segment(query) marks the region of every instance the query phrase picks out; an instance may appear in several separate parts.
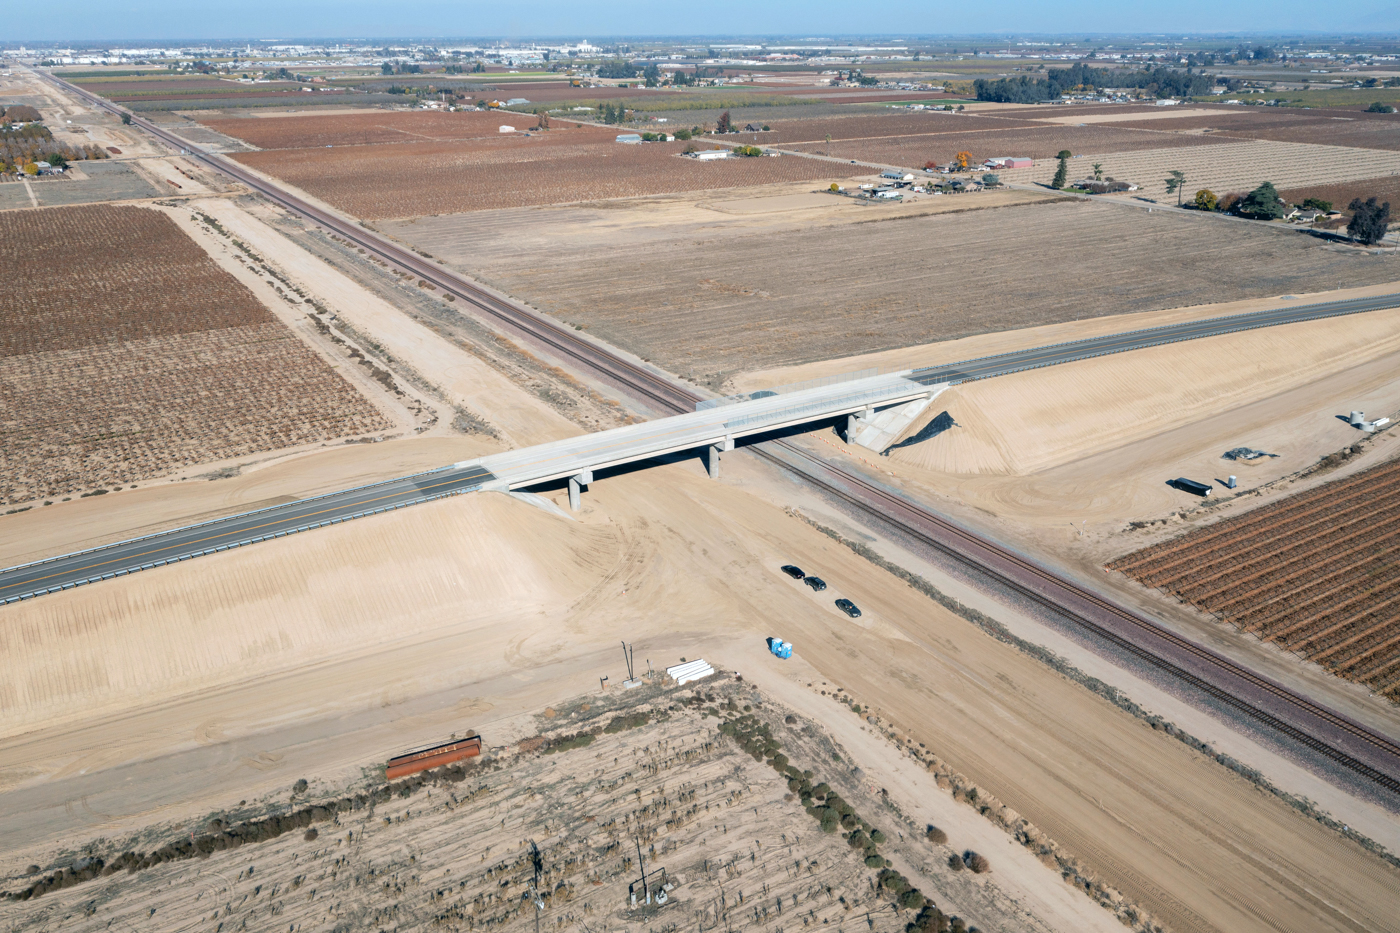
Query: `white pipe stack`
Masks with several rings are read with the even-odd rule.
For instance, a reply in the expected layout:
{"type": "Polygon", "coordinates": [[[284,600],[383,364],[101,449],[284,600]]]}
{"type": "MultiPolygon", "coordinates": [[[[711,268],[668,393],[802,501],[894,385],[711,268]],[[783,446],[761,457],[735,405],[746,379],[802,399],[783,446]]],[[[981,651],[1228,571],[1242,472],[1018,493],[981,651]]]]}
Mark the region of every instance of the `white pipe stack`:
{"type": "Polygon", "coordinates": [[[684,663],[666,668],[666,674],[675,681],[678,686],[715,674],[714,668],[701,658],[696,660],[684,663]]]}

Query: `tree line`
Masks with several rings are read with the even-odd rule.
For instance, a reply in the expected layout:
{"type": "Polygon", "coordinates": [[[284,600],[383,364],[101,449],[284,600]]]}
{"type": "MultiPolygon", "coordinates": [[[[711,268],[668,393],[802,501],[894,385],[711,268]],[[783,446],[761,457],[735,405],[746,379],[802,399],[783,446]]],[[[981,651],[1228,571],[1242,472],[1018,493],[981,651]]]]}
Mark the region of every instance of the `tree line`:
{"type": "Polygon", "coordinates": [[[1044,78],[1037,78],[1027,75],[998,79],[978,79],[973,83],[977,100],[1010,103],[1032,103],[1054,100],[1071,91],[1083,88],[1127,87],[1141,89],[1162,97],[1198,96],[1209,94],[1214,86],[1214,78],[1209,75],[1162,67],[1133,72],[1096,68],[1080,63],[1066,68],[1048,70],[1044,78]]]}

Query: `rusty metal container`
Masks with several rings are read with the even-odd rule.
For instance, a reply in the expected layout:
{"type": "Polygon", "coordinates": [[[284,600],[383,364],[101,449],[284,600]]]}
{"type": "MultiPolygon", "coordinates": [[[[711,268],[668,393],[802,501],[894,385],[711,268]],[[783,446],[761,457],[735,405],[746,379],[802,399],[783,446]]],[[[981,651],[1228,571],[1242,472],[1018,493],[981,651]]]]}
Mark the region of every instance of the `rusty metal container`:
{"type": "Polygon", "coordinates": [[[386,779],[391,780],[480,755],[482,744],[480,736],[477,735],[426,749],[391,758],[386,764],[386,779]]]}

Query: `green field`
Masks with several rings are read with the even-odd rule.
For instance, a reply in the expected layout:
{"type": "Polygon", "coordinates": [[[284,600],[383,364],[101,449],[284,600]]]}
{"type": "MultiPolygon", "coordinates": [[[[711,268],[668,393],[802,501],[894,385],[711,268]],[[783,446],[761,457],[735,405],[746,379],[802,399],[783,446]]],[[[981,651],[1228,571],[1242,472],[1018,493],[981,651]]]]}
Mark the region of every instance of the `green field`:
{"type": "MultiPolygon", "coordinates": [[[[1377,101],[1394,106],[1400,111],[1400,87],[1384,88],[1383,87],[1356,89],[1352,88],[1321,90],[1289,90],[1285,91],[1230,94],[1222,95],[1234,99],[1268,101],[1278,99],[1286,100],[1289,106],[1317,108],[1363,108],[1377,101]]],[[[1205,101],[1214,100],[1219,101],[1219,97],[1194,99],[1205,101]]]]}

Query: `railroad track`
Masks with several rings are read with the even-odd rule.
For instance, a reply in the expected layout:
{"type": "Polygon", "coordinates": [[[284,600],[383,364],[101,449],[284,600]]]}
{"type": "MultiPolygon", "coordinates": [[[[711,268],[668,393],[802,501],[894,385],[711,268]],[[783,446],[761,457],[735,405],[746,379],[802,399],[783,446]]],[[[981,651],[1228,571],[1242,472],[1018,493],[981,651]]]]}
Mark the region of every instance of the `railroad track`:
{"type": "MultiPolygon", "coordinates": [[[[1094,609],[1138,634],[1168,644],[1173,650],[1234,679],[1279,703],[1400,762],[1400,746],[1341,716],[1134,613],[875,484],[831,465],[789,442],[772,442],[790,455],[809,461],[813,468],[801,474],[824,491],[987,578],[1171,676],[1186,683],[1241,714],[1266,725],[1393,792],[1400,793],[1400,779],[1360,761],[1351,754],[1187,669],[1072,606],[1076,601],[1094,609]],[[838,475],[835,482],[820,477],[821,471],[838,475]]],[[[761,450],[760,455],[790,470],[793,466],[761,450]]]]}
{"type": "MultiPolygon", "coordinates": [[[[854,473],[825,461],[788,441],[773,441],[751,448],[760,458],[798,475],[817,488],[966,567],[970,571],[1055,614],[1077,628],[1185,684],[1252,721],[1269,728],[1391,792],[1400,796],[1400,745],[1229,660],[1115,604],[1101,596],[854,473]],[[1381,768],[1360,759],[1358,753],[1384,762],[1381,768]]],[[[466,301],[507,329],[542,343],[584,367],[596,377],[663,411],[691,411],[701,396],[535,312],[501,300],[468,281],[371,232],[301,200],[225,158],[204,151],[134,114],[132,123],[207,166],[242,183],[289,210],[335,232],[359,246],[466,301]]],[[[117,116],[126,111],[42,71],[44,78],[117,116]]]]}

